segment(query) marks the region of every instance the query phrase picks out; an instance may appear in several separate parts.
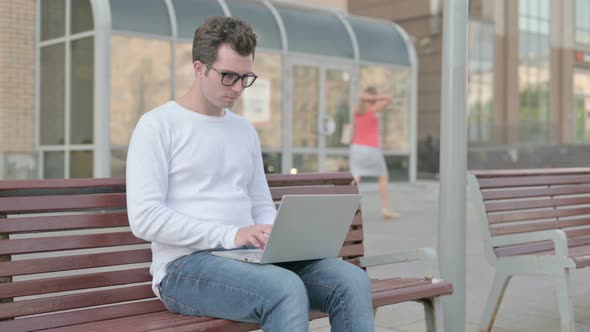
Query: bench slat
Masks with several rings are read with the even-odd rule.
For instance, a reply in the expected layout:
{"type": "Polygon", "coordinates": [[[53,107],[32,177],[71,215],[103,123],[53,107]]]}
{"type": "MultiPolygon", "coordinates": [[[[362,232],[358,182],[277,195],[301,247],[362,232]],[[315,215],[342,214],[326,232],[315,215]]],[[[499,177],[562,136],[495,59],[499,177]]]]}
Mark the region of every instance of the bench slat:
{"type": "Polygon", "coordinates": [[[589,206],[584,208],[560,209],[559,210],[549,209],[538,211],[533,211],[510,213],[500,213],[488,214],[488,220],[489,224],[493,224],[509,222],[522,221],[546,219],[561,217],[575,216],[588,215],[590,214],[590,210],[589,206]]]}
{"type": "Polygon", "coordinates": [[[350,173],[335,172],[333,173],[310,173],[288,174],[267,174],[266,176],[269,187],[273,188],[274,187],[295,186],[318,185],[325,185],[329,184],[338,185],[350,185],[354,179],[350,173]]]}
{"type": "Polygon", "coordinates": [[[560,207],[577,205],[590,204],[590,196],[586,196],[584,197],[558,198],[552,198],[529,200],[494,202],[489,202],[485,203],[486,211],[489,212],[512,211],[548,207],[560,207]]]}
{"type": "Polygon", "coordinates": [[[111,194],[98,194],[76,195],[68,195],[66,200],[63,196],[37,196],[15,197],[0,197],[0,211],[7,213],[34,213],[58,211],[93,210],[102,209],[118,209],[126,207],[126,198],[124,193],[113,193],[111,194]]]}
{"type": "Polygon", "coordinates": [[[148,268],[140,268],[138,269],[132,269],[79,275],[21,281],[15,281],[8,283],[0,283],[0,298],[6,298],[42,294],[54,293],[75,290],[128,284],[146,282],[151,282],[152,278],[148,268]]]}
{"type": "Polygon", "coordinates": [[[571,185],[573,186],[561,187],[529,188],[523,189],[496,190],[482,190],[482,197],[486,200],[503,199],[524,198],[546,196],[571,195],[576,194],[590,194],[590,185],[571,185]]]}
{"type": "Polygon", "coordinates": [[[36,253],[65,250],[82,249],[138,244],[149,243],[136,237],[129,231],[127,232],[120,232],[80,235],[74,235],[50,237],[44,237],[25,239],[12,239],[8,241],[0,241],[0,255],[22,254],[31,253],[36,253]]]}
{"type": "MultiPolygon", "coordinates": [[[[60,328],[59,331],[72,331],[107,330],[118,331],[129,330],[132,326],[134,330],[167,331],[194,331],[206,328],[224,332],[239,331],[248,331],[259,328],[258,324],[242,323],[206,317],[181,316],[170,312],[157,312],[144,315],[116,319],[60,328]]],[[[408,278],[392,278],[394,279],[376,280],[372,281],[373,303],[376,306],[403,302],[416,299],[426,299],[434,296],[452,293],[452,286],[449,282],[432,283],[426,279],[408,278]]],[[[321,313],[313,312],[311,318],[319,318],[327,316],[321,313]]]]}
{"type": "Polygon", "coordinates": [[[327,194],[358,194],[358,190],[355,186],[349,185],[344,186],[312,186],[290,187],[280,187],[271,189],[271,193],[273,200],[279,200],[285,195],[299,195],[304,194],[308,195],[327,194]]]}
{"type": "Polygon", "coordinates": [[[0,262],[0,277],[6,277],[24,275],[80,269],[130,264],[151,262],[152,255],[150,249],[134,249],[132,250],[118,251],[103,253],[65,256],[57,257],[10,261],[6,262],[0,262]]]}
{"type": "MultiPolygon", "coordinates": [[[[531,254],[546,253],[553,252],[553,241],[539,241],[539,242],[510,246],[500,247],[493,249],[498,257],[511,256],[518,255],[531,254]]],[[[590,244],[590,237],[582,237],[578,238],[573,238],[569,239],[568,244],[569,250],[577,246],[581,246],[585,245],[590,244]]]]}
{"type": "Polygon", "coordinates": [[[4,180],[0,181],[0,190],[4,191],[11,190],[34,189],[60,189],[79,188],[102,187],[124,187],[126,183],[126,178],[88,178],[86,179],[46,179],[24,180],[4,180]]]}
{"type": "Polygon", "coordinates": [[[73,325],[124,317],[140,315],[155,312],[169,312],[158,298],[146,301],[129,303],[89,309],[78,311],[61,313],[14,320],[0,321],[0,331],[20,332],[55,328],[73,325]]]}
{"type": "Polygon", "coordinates": [[[478,178],[478,182],[481,189],[498,188],[520,187],[529,186],[563,185],[568,184],[590,184],[590,175],[585,174],[583,175],[558,175],[536,176],[517,176],[501,178],[478,178]]]}
{"type": "Polygon", "coordinates": [[[339,254],[339,257],[362,256],[364,255],[364,250],[363,245],[361,242],[360,244],[348,245],[343,247],[339,254]]]}
{"type": "Polygon", "coordinates": [[[0,319],[53,312],[71,309],[88,307],[106,304],[137,300],[155,298],[150,285],[141,285],[135,286],[75,294],[44,298],[18,301],[0,304],[0,319]]]}
{"type": "Polygon", "coordinates": [[[562,219],[558,220],[542,221],[527,224],[517,223],[508,225],[504,224],[494,224],[490,226],[490,231],[492,236],[514,234],[553,229],[562,229],[566,231],[566,233],[571,232],[566,228],[572,227],[585,226],[590,225],[590,218],[577,218],[575,219],[562,219]]]}
{"type": "Polygon", "coordinates": [[[101,228],[112,227],[129,226],[126,212],[119,213],[110,213],[88,214],[53,216],[31,217],[13,218],[3,219],[0,223],[0,233],[9,233],[14,234],[30,232],[61,231],[68,230],[101,228]]]}
{"type": "Polygon", "coordinates": [[[363,241],[364,235],[364,233],[362,229],[355,229],[357,230],[350,229],[344,241],[346,242],[359,241],[363,241]]]}

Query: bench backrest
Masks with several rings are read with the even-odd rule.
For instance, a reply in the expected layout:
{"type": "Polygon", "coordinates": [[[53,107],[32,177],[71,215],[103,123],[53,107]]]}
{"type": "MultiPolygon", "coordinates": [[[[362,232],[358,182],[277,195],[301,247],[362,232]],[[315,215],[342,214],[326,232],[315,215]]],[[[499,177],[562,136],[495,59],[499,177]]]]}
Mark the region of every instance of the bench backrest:
{"type": "Polygon", "coordinates": [[[478,218],[481,222],[489,258],[495,261],[495,257],[527,253],[553,249],[552,242],[540,242],[523,245],[491,248],[491,238],[497,236],[555,229],[561,229],[566,233],[570,245],[590,244],[590,168],[562,168],[564,169],[485,170],[470,171],[468,178],[469,195],[478,218]]]}
{"type": "MultiPolygon", "coordinates": [[[[28,327],[53,327],[117,317],[131,313],[138,314],[160,311],[164,308],[152,293],[149,266],[152,257],[149,243],[135,237],[129,230],[126,212],[125,179],[69,179],[65,180],[14,180],[0,181],[0,330],[14,330],[15,323],[11,318],[50,313],[53,315],[28,318],[28,327]],[[85,308],[85,312],[56,312],[85,308]],[[143,301],[140,303],[124,304],[130,301],[143,301]]],[[[317,173],[290,175],[268,175],[267,179],[277,206],[284,194],[343,194],[358,193],[357,185],[349,173],[317,173]]],[[[364,253],[363,242],[362,215],[359,207],[340,254],[344,259],[356,264],[364,253]]]]}

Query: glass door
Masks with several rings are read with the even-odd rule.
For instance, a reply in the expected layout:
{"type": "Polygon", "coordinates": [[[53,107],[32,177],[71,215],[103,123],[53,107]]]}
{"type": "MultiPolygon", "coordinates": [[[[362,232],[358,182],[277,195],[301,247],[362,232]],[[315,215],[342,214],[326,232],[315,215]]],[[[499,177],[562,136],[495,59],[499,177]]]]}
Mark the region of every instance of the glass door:
{"type": "Polygon", "coordinates": [[[290,65],[291,81],[291,92],[290,109],[291,113],[289,126],[290,138],[288,144],[290,148],[290,155],[286,160],[286,167],[290,173],[299,173],[329,171],[343,171],[348,170],[348,146],[340,142],[342,131],[345,124],[350,122],[351,106],[351,68],[297,62],[290,65]]]}

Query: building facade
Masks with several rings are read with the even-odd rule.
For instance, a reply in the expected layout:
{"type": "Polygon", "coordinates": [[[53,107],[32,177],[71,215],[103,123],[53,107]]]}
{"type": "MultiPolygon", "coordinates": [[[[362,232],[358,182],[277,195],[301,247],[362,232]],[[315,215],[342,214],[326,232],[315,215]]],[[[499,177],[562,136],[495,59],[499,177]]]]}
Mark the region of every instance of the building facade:
{"type": "Polygon", "coordinates": [[[259,78],[254,86],[247,90],[232,110],[254,123],[261,140],[265,170],[270,173],[341,171],[348,169],[348,147],[339,140],[344,123],[350,122],[351,110],[362,88],[372,84],[380,88],[380,92],[395,95],[395,102],[382,118],[382,141],[392,178],[412,179],[416,178],[415,115],[417,74],[413,47],[404,31],[391,21],[352,17],[345,9],[347,2],[340,0],[312,0],[308,2],[279,0],[9,0],[0,3],[1,81],[0,120],[0,179],[97,177],[124,176],[127,145],[136,123],[143,113],[184,93],[192,85],[191,46],[194,29],[208,17],[215,15],[238,16],[250,22],[259,36],[254,68],[259,78]]]}
{"type": "MultiPolygon", "coordinates": [[[[469,4],[468,107],[469,168],[518,168],[574,166],[587,166],[590,161],[590,149],[587,144],[590,140],[590,70],[590,0],[471,0],[469,4]]],[[[369,0],[348,0],[348,9],[352,14],[393,20],[405,29],[413,38],[419,59],[418,118],[418,171],[434,173],[438,171],[438,142],[440,138],[440,117],[443,0],[369,0]]]]}

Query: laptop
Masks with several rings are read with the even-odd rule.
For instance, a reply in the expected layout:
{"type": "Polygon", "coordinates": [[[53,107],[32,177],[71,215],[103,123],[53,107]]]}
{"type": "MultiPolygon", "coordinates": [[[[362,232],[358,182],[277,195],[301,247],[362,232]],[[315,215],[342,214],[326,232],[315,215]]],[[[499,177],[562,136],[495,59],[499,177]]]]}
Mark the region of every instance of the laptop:
{"type": "Polygon", "coordinates": [[[361,200],[361,194],[328,194],[326,195],[286,195],[282,198],[273,227],[264,250],[258,248],[233,250],[211,251],[213,255],[235,259],[253,263],[263,264],[337,257],[340,251],[361,200]]]}

